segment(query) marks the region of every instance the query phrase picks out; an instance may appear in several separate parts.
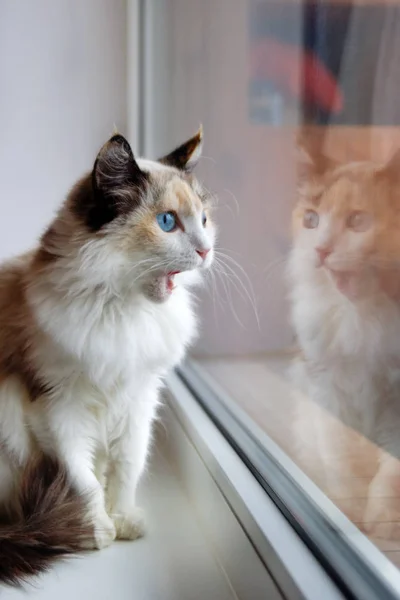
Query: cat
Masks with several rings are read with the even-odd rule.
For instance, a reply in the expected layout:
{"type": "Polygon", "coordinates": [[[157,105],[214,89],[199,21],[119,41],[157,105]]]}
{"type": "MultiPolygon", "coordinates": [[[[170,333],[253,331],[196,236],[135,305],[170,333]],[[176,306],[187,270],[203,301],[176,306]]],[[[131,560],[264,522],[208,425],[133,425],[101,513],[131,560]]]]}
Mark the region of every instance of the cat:
{"type": "MultiPolygon", "coordinates": [[[[377,472],[370,485],[368,501],[363,519],[367,530],[371,522],[382,519],[385,508],[378,496],[393,496],[400,483],[400,279],[400,151],[396,152],[390,160],[380,165],[369,162],[336,163],[304,145],[300,147],[298,200],[293,212],[293,244],[288,265],[288,276],[290,285],[291,319],[301,352],[291,369],[291,378],[307,396],[345,424],[376,444],[379,448],[377,472]]],[[[342,466],[348,459],[348,449],[342,439],[333,438],[330,417],[307,423],[307,415],[297,415],[297,431],[305,445],[312,440],[314,455],[330,458],[342,456],[342,466]]],[[[331,467],[326,462],[325,473],[329,481],[331,467]]]]}
{"type": "Polygon", "coordinates": [[[25,575],[43,570],[52,557],[87,547],[102,549],[116,539],[134,539],[143,534],[143,518],[135,498],[138,481],[145,466],[160,391],[165,375],[184,358],[186,349],[196,336],[197,326],[190,289],[212,264],[216,232],[211,213],[211,197],[192,173],[202,152],[202,128],[196,135],[159,161],[136,159],[126,138],[115,133],[98,153],[92,171],[77,182],[35,250],[0,266],[0,504],[3,516],[15,520],[0,529],[0,580],[12,583],[25,575]]]}

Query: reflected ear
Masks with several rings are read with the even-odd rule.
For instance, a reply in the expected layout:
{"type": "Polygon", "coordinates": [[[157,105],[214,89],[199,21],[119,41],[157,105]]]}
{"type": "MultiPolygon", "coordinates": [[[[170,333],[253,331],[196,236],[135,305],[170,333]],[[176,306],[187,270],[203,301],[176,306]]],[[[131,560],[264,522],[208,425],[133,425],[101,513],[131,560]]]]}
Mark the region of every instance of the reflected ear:
{"type": "Polygon", "coordinates": [[[159,159],[160,163],[188,172],[193,170],[197,164],[201,156],[203,140],[203,130],[201,125],[195,136],[194,136],[167,155],[159,159]]]}
{"type": "Polygon", "coordinates": [[[388,176],[394,180],[400,180],[400,149],[398,149],[387,162],[384,166],[382,170],[383,173],[388,176]]]}
{"type": "Polygon", "coordinates": [[[297,161],[297,167],[298,181],[300,185],[323,176],[324,174],[337,168],[340,164],[336,161],[326,156],[316,148],[309,144],[306,144],[302,141],[297,141],[296,147],[297,161]]]}
{"type": "Polygon", "coordinates": [[[307,149],[300,145],[296,146],[297,169],[297,173],[299,184],[314,177],[317,173],[317,168],[314,159],[307,150],[307,149]]]}

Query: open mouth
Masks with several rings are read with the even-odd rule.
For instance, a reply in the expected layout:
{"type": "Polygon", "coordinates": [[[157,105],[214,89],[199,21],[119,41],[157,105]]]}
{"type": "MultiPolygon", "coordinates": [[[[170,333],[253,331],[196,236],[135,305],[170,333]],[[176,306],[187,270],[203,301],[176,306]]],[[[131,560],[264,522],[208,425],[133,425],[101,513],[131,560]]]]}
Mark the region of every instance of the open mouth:
{"type": "Polygon", "coordinates": [[[172,271],[165,274],[159,275],[153,278],[147,282],[144,288],[145,294],[147,297],[156,302],[163,302],[167,300],[172,294],[176,288],[175,277],[182,271],[172,271]]]}
{"type": "Polygon", "coordinates": [[[180,271],[176,271],[172,272],[169,272],[166,277],[166,284],[167,290],[169,293],[173,293],[172,292],[175,288],[176,287],[174,279],[175,277],[179,272],[180,271]]]}
{"type": "Polygon", "coordinates": [[[359,279],[358,274],[354,271],[338,271],[331,269],[327,269],[331,277],[337,288],[341,293],[349,298],[355,298],[359,290],[359,279]]]}

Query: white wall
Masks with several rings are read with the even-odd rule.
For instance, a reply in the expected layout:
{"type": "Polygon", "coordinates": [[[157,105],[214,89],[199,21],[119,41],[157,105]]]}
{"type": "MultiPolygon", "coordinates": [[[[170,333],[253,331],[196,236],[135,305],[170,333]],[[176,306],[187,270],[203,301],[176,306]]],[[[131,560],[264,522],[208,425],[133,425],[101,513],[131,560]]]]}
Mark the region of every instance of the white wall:
{"type": "Polygon", "coordinates": [[[112,131],[114,122],[123,133],[126,127],[126,4],[124,0],[0,0],[0,259],[28,248],[32,245],[73,183],[83,172],[91,167],[98,149],[112,131]]]}

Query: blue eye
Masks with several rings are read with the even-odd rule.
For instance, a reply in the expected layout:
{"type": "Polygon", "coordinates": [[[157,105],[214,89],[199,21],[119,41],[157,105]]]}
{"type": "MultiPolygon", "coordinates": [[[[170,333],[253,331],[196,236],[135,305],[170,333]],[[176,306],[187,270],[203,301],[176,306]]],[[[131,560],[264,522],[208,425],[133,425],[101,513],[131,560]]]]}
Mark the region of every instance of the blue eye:
{"type": "Polygon", "coordinates": [[[207,217],[205,213],[206,212],[203,212],[202,217],[202,223],[204,227],[205,227],[205,226],[207,222],[207,217]]]}
{"type": "Polygon", "coordinates": [[[171,212],[163,212],[165,213],[161,213],[156,216],[157,221],[161,229],[166,232],[170,232],[174,230],[176,227],[176,219],[175,215],[171,212]]]}

